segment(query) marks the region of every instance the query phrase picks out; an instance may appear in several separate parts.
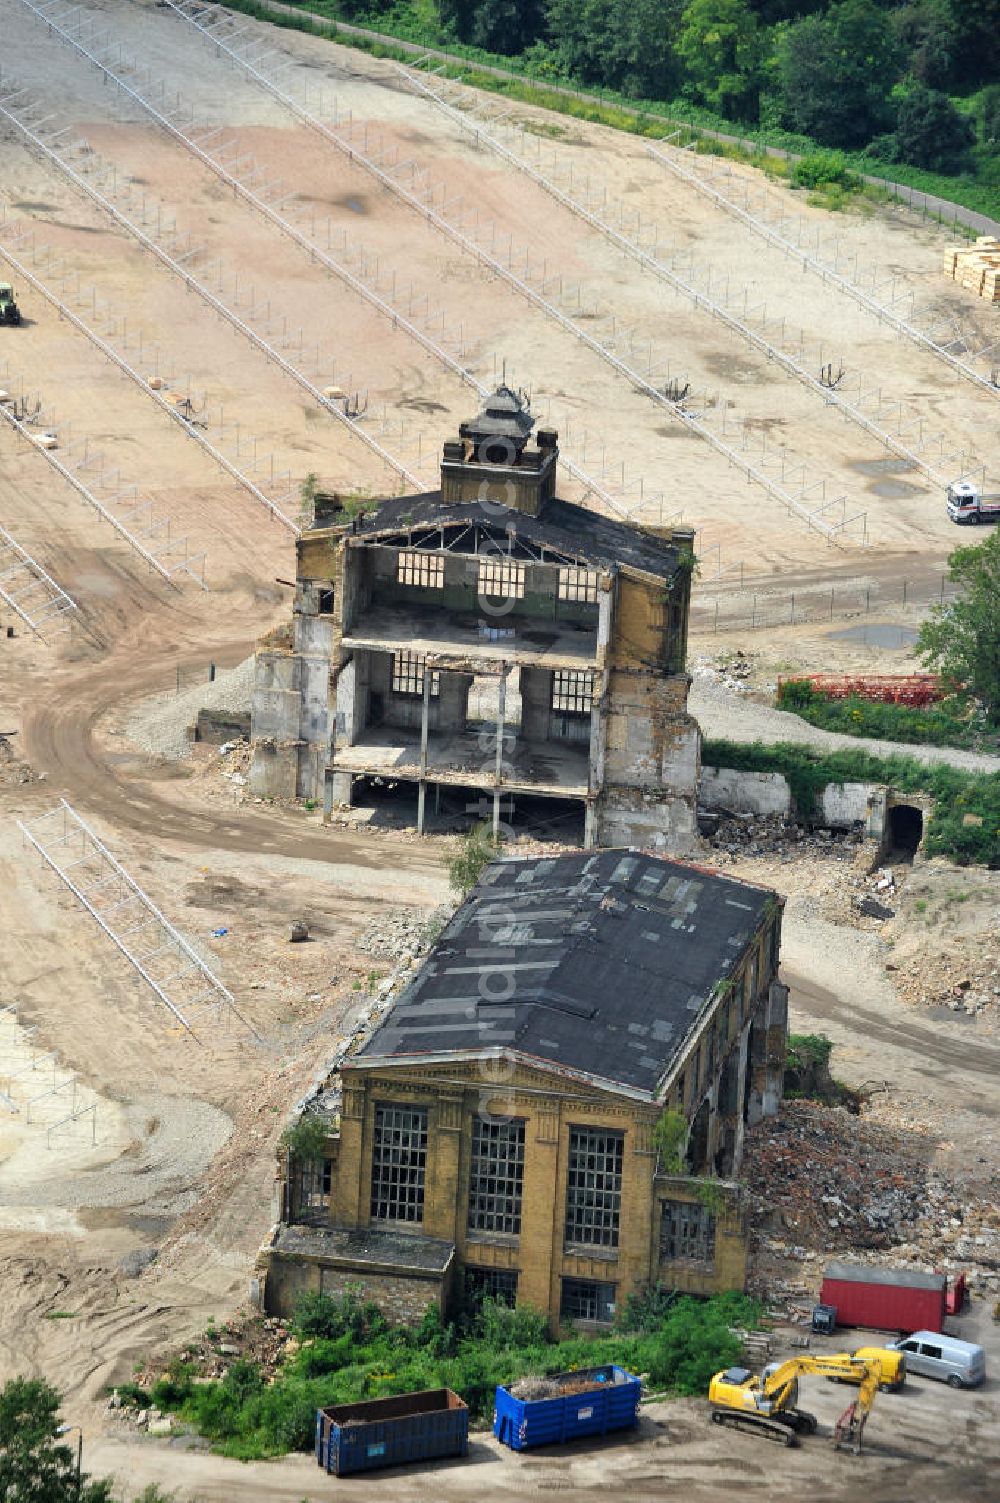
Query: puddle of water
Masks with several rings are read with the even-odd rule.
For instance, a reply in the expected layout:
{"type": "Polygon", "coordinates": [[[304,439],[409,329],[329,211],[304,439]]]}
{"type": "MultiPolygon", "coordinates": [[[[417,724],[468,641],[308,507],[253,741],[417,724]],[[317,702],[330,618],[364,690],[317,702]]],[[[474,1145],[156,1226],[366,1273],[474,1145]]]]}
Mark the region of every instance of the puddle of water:
{"type": "Polygon", "coordinates": [[[881,476],[911,473],[915,466],[899,457],[891,456],[884,459],[868,461],[849,461],[849,467],[870,478],[877,478],[881,476]]]}
{"type": "Polygon", "coordinates": [[[864,624],[825,634],[832,640],[843,641],[895,650],[902,650],[916,642],[918,635],[916,630],[907,626],[879,624],[864,624]]]}
{"type": "Polygon", "coordinates": [[[974,1014],[967,1012],[957,1012],[943,1006],[935,1006],[928,1008],[926,1016],[934,1021],[964,1024],[975,1024],[976,1018],[974,1014]]]}
{"type": "Polygon", "coordinates": [[[924,494],[922,488],[904,481],[888,479],[877,482],[867,487],[869,491],[880,497],[888,499],[904,499],[914,496],[924,494]]]}

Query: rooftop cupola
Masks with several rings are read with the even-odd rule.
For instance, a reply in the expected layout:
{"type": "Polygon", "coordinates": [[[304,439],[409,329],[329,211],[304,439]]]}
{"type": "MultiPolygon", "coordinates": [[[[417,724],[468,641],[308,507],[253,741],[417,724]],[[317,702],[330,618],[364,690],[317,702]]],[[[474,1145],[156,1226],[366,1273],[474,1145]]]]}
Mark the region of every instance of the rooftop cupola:
{"type": "Polygon", "coordinates": [[[442,499],[448,504],[477,500],[537,516],[545,502],[554,496],[556,463],[558,453],[557,434],[551,429],[538,429],[533,447],[530,442],[534,425],[528,397],[503,383],[485,400],[482,410],[472,420],[459,424],[459,438],[444,444],[441,472],[442,499]]]}

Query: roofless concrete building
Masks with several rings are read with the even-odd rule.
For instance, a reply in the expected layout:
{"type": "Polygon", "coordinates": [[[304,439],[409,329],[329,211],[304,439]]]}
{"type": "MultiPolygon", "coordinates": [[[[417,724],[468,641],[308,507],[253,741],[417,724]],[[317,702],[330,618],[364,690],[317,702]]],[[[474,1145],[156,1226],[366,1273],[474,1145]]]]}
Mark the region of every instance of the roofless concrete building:
{"type": "Polygon", "coordinates": [[[693,844],[700,741],[698,727],[687,711],[689,680],[685,671],[693,533],[679,528],[658,536],[557,498],[558,434],[535,426],[526,399],[502,385],[443,448],[440,490],[346,507],[335,498],[320,497],[313,527],[298,540],[294,621],[260,643],[253,705],[251,786],[258,796],[314,798],[329,814],[334,806],[393,798],[396,810],[422,830],[461,814],[518,824],[560,820],[567,836],[588,846],[632,844],[681,855],[693,844]]]}

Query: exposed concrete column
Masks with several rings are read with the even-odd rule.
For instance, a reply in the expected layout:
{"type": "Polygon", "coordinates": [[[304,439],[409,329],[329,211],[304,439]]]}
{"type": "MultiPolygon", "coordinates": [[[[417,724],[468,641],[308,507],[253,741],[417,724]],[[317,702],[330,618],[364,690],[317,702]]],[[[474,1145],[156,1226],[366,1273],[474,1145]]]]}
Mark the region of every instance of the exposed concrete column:
{"type": "Polygon", "coordinates": [[[735,1117],[736,1133],[732,1171],[733,1175],[738,1174],[742,1159],[747,1115],[746,1103],[747,1099],[747,1074],[749,1066],[749,1044],[750,1026],[747,1022],[741,1030],[738,1046],[738,1062],[735,1117]]]}
{"type": "Polygon", "coordinates": [[[420,776],[418,787],[417,833],[423,836],[425,821],[425,806],[429,721],[430,695],[432,679],[432,670],[425,659],[422,702],[421,725],[420,776]]]}
{"type": "Polygon", "coordinates": [[[585,824],[583,845],[585,849],[593,849],[597,840],[597,812],[593,802],[589,801],[585,805],[585,824]]]}
{"type": "Polygon", "coordinates": [[[788,987],[776,980],[770,984],[766,1004],[766,1042],[765,1081],[762,1105],[765,1117],[777,1115],[783,1095],[783,1083],[787,1049],[788,987]]]}
{"type": "Polygon", "coordinates": [[[493,803],[493,837],[495,842],[499,840],[500,813],[500,788],[503,769],[503,763],[507,670],[507,664],[502,664],[498,693],[498,704],[496,758],[493,803]]]}

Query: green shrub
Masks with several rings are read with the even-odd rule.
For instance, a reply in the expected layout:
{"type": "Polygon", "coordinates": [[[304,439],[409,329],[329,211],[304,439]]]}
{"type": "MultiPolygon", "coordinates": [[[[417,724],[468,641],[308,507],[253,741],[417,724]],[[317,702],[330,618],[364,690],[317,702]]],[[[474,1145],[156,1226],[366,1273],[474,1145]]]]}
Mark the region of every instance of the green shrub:
{"type": "Polygon", "coordinates": [[[326,1118],[315,1113],[304,1112],[294,1123],[285,1128],[281,1137],[282,1146],[300,1160],[310,1162],[322,1159],[326,1156],[330,1126],[326,1118]]]}
{"type": "Polygon", "coordinates": [[[634,1333],[646,1333],[658,1330],[668,1316],[677,1298],[677,1291],[658,1282],[644,1290],[632,1293],[627,1297],[624,1308],[618,1317],[618,1324],[623,1331],[634,1333]]]}
{"type": "Polygon", "coordinates": [[[321,1337],[332,1341],[348,1335],[355,1343],[367,1343],[388,1331],[388,1323],[377,1305],[370,1301],[363,1301],[351,1290],[341,1296],[334,1296],[313,1292],[304,1294],[297,1305],[292,1323],[293,1332],[298,1338],[321,1337]]]}
{"type": "Polygon", "coordinates": [[[460,849],[447,863],[450,885],[453,891],[463,897],[475,886],[486,866],[499,854],[502,842],[494,838],[491,824],[484,822],[475,826],[462,837],[460,849]]]}
{"type": "Polygon", "coordinates": [[[149,1408],[153,1402],[150,1392],[137,1383],[130,1381],[118,1384],[115,1390],[124,1404],[143,1409],[149,1408]]]}
{"type": "Polygon", "coordinates": [[[788,680],[779,686],[776,701],[779,708],[795,713],[810,723],[839,733],[868,738],[906,743],[995,750],[998,738],[989,732],[984,715],[974,700],[955,694],[923,707],[871,701],[856,695],[839,698],[830,697],[806,680],[788,680]]]}
{"type": "Polygon", "coordinates": [[[518,1377],[619,1363],[635,1372],[649,1372],[657,1387],[690,1394],[704,1394],[711,1375],[737,1358],[740,1344],[732,1328],[753,1326],[761,1308],[743,1295],[731,1295],[700,1301],[658,1287],[628,1302],[621,1329],[599,1336],[566,1333],[559,1341],[548,1340],[543,1315],[527,1306],[516,1310],[488,1299],[462,1333],[442,1321],[435,1309],[414,1329],[373,1320],[370,1306],[353,1297],[304,1296],[297,1309],[292,1328],[306,1339],[269,1384],[255,1362],[237,1361],[221,1381],[183,1385],[179,1376],[161,1381],[165,1408],[175,1409],[222,1453],[248,1460],[311,1447],[317,1408],[446,1385],[463,1396],[476,1422],[490,1418],[497,1384],[515,1381],[518,1377]]]}
{"type": "Polygon", "coordinates": [[[150,1396],[153,1404],[162,1409],[176,1409],[181,1407],[191,1395],[194,1389],[190,1370],[178,1375],[165,1375],[154,1384],[150,1396]]]}
{"type": "Polygon", "coordinates": [[[843,188],[857,187],[859,180],[857,174],[851,171],[845,153],[835,150],[816,150],[806,153],[794,166],[791,173],[791,182],[796,186],[814,189],[827,185],[837,185],[843,188]]]}

